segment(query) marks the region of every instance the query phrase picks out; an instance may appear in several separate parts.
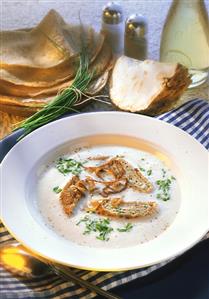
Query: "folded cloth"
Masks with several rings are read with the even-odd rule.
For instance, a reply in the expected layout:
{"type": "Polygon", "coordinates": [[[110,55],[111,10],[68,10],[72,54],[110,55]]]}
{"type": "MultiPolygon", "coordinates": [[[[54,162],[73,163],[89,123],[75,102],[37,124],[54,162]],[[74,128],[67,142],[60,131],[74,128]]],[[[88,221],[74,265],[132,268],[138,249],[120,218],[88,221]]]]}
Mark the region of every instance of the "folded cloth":
{"type": "MultiPolygon", "coordinates": [[[[1,281],[1,293],[0,298],[44,298],[42,299],[51,298],[58,299],[62,298],[85,299],[93,298],[95,294],[91,293],[87,290],[83,289],[69,281],[67,283],[54,274],[49,274],[35,279],[17,278],[2,268],[0,269],[1,281]]],[[[157,118],[172,124],[187,132],[195,138],[207,149],[209,149],[209,103],[206,101],[197,99],[189,102],[178,108],[162,115],[157,118]]],[[[107,290],[147,275],[155,270],[160,268],[174,259],[171,259],[164,262],[148,267],[140,269],[123,272],[100,272],[71,269],[74,271],[84,279],[86,279],[106,290],[107,290]]],[[[12,240],[12,237],[1,224],[0,229],[1,244],[2,243],[12,240]]],[[[209,232],[204,238],[209,238],[209,232]]]]}

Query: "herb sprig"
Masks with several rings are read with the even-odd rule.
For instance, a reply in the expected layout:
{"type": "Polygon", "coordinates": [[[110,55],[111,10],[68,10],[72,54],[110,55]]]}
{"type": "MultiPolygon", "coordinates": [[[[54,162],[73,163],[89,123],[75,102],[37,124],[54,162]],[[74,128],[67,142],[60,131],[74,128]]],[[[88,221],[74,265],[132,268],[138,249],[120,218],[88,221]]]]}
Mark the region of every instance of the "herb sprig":
{"type": "Polygon", "coordinates": [[[78,112],[73,108],[75,104],[79,102],[81,98],[82,93],[87,89],[93,76],[93,72],[89,72],[89,63],[88,52],[84,45],[80,55],[80,64],[73,82],[72,85],[58,93],[56,97],[48,104],[39,111],[21,123],[19,127],[24,129],[24,133],[19,137],[19,140],[37,128],[42,126],[58,118],[64,114],[70,111],[78,112]]]}

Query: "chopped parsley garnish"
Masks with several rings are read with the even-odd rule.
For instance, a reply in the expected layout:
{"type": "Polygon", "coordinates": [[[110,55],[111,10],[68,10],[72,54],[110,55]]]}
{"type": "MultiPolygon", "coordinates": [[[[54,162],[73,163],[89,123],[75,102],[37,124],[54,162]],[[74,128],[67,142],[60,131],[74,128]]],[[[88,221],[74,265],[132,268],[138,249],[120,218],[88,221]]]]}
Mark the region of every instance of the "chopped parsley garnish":
{"type": "Polygon", "coordinates": [[[65,175],[69,173],[73,173],[71,174],[76,175],[80,174],[83,168],[83,163],[82,163],[71,158],[59,158],[57,162],[56,167],[58,170],[60,172],[65,175]]]}
{"type": "Polygon", "coordinates": [[[150,170],[147,170],[147,174],[149,177],[152,173],[152,169],[148,169],[150,170]]]}
{"type": "Polygon", "coordinates": [[[165,169],[161,169],[163,174],[163,178],[164,178],[166,173],[165,169]]]}
{"type": "Polygon", "coordinates": [[[161,189],[164,193],[165,192],[169,191],[171,182],[171,179],[167,178],[169,179],[159,180],[156,181],[156,182],[160,191],[161,189]]]}
{"type": "MultiPolygon", "coordinates": [[[[79,224],[84,223],[85,227],[85,229],[83,233],[84,235],[89,234],[93,232],[97,233],[96,238],[102,241],[108,241],[109,239],[109,234],[114,231],[110,224],[110,220],[107,218],[101,219],[103,218],[92,219],[88,218],[90,217],[86,215],[84,218],[80,219],[78,223],[75,225],[81,225],[79,224]]],[[[124,227],[118,228],[117,227],[117,231],[122,232],[130,232],[133,227],[133,224],[129,223],[127,223],[124,227]]]]}
{"type": "MultiPolygon", "coordinates": [[[[172,180],[176,180],[175,179],[172,175],[170,178],[159,180],[156,181],[156,183],[158,186],[159,193],[157,194],[157,198],[162,200],[164,201],[168,201],[170,199],[170,195],[169,193],[172,181],[172,180]]],[[[162,168],[163,174],[163,179],[165,176],[165,169],[164,172],[162,168]]]]}
{"type": "Polygon", "coordinates": [[[168,201],[170,199],[170,195],[168,193],[164,193],[162,194],[157,194],[157,198],[163,200],[164,201],[168,201]]]}
{"type": "Polygon", "coordinates": [[[78,225],[83,222],[84,222],[85,226],[85,230],[83,234],[89,234],[92,232],[96,232],[97,234],[96,238],[103,241],[108,241],[109,239],[108,235],[113,231],[113,229],[110,225],[110,221],[108,218],[102,219],[95,219],[91,220],[88,216],[85,216],[84,218],[80,220],[77,224],[78,225]]]}
{"type": "Polygon", "coordinates": [[[120,232],[130,232],[133,227],[133,224],[129,223],[127,223],[124,227],[116,229],[120,232]]]}
{"type": "Polygon", "coordinates": [[[139,168],[139,169],[144,172],[145,172],[145,169],[142,167],[139,168]]]}
{"type": "Polygon", "coordinates": [[[53,191],[58,194],[59,193],[63,190],[58,186],[57,186],[53,188],[53,191]]]}
{"type": "Polygon", "coordinates": [[[80,221],[75,224],[78,225],[83,222],[86,222],[90,220],[88,216],[85,216],[85,217],[79,220],[80,221]]]}
{"type": "Polygon", "coordinates": [[[142,161],[145,161],[145,158],[141,158],[142,161]]]}

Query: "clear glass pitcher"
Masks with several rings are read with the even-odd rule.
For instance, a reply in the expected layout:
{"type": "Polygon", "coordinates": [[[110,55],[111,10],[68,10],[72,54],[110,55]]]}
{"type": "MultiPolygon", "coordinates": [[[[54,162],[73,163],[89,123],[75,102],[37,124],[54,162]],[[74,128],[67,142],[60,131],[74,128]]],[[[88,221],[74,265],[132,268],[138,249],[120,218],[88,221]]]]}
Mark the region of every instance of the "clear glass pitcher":
{"type": "Polygon", "coordinates": [[[192,78],[191,88],[199,85],[206,81],[209,73],[209,23],[207,11],[203,0],[173,0],[172,4],[168,13],[161,37],[160,54],[160,61],[169,62],[178,62],[188,67],[192,78]]]}

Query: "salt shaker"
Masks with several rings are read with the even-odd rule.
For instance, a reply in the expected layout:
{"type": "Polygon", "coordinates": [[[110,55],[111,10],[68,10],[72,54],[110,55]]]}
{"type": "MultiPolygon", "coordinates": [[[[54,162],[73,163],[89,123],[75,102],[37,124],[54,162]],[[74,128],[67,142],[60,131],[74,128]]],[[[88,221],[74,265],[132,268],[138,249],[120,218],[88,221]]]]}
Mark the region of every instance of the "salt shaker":
{"type": "Polygon", "coordinates": [[[147,41],[146,37],[147,31],[147,22],[145,18],[141,15],[137,14],[134,14],[127,18],[125,25],[125,31],[124,54],[127,56],[140,60],[145,60],[147,56],[147,41]]]}
{"type": "Polygon", "coordinates": [[[123,13],[121,5],[120,5],[116,2],[108,2],[106,6],[103,7],[102,22],[102,31],[106,36],[106,38],[111,47],[114,54],[121,54],[123,53],[124,43],[124,30],[123,13]]]}

